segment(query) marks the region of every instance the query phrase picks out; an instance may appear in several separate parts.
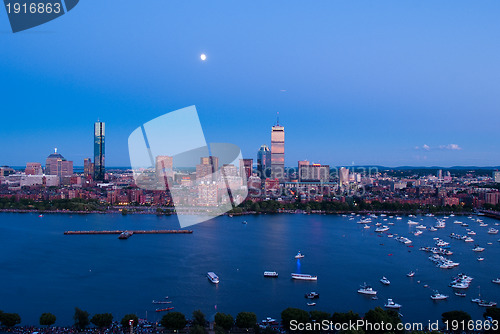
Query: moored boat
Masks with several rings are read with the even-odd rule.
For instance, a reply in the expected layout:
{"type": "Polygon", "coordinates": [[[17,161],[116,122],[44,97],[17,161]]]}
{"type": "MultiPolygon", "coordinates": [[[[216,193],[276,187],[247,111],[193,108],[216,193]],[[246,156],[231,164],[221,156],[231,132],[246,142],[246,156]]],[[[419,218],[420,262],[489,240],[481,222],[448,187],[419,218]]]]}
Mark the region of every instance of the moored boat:
{"type": "Polygon", "coordinates": [[[372,296],[377,294],[377,291],[373,290],[373,288],[368,285],[365,282],[357,291],[358,293],[368,295],[372,295],[372,296]]]}
{"type": "Polygon", "coordinates": [[[300,250],[295,256],[296,259],[304,258],[306,256],[302,254],[301,254],[300,250]]]}
{"type": "Polygon", "coordinates": [[[278,277],[278,273],[275,271],[264,271],[264,277],[278,277]]]}
{"type": "Polygon", "coordinates": [[[401,304],[395,303],[392,299],[388,299],[386,304],[383,306],[386,308],[395,309],[399,309],[403,306],[401,304]]]}
{"type": "Polygon", "coordinates": [[[217,284],[219,283],[219,277],[213,272],[208,272],[207,275],[207,277],[212,283],[217,284]]]}
{"type": "Polygon", "coordinates": [[[310,275],[308,274],[304,274],[292,273],[291,275],[292,279],[298,280],[315,281],[317,280],[317,276],[310,275]]]}

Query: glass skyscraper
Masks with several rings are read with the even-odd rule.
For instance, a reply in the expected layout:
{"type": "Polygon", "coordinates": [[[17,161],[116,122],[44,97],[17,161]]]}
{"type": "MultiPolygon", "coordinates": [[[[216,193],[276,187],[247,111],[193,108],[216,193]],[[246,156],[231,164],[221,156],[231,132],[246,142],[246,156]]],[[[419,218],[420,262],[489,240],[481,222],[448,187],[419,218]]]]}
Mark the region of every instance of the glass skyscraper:
{"type": "Polygon", "coordinates": [[[262,179],[270,176],[271,157],[271,153],[267,145],[262,145],[259,150],[257,154],[257,169],[262,179]]]}
{"type": "Polygon", "coordinates": [[[94,126],[94,180],[103,181],[105,177],[105,126],[104,122],[97,121],[94,126]]]}

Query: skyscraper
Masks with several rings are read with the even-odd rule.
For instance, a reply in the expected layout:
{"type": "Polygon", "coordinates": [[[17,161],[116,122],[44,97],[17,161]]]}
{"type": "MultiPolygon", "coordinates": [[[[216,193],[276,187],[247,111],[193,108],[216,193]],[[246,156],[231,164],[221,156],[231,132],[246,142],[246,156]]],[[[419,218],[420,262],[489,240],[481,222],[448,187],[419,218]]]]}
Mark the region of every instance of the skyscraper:
{"type": "Polygon", "coordinates": [[[85,158],[84,161],[84,174],[85,178],[92,178],[94,174],[94,165],[92,162],[91,158],[85,158]]]}
{"type": "Polygon", "coordinates": [[[253,163],[253,159],[240,159],[240,176],[246,175],[245,176],[247,180],[252,176],[253,163]]]}
{"type": "Polygon", "coordinates": [[[94,180],[99,181],[103,181],[105,177],[105,123],[99,121],[95,122],[94,129],[94,180]]]}
{"type": "Polygon", "coordinates": [[[263,179],[270,176],[269,172],[271,165],[271,153],[267,145],[262,145],[259,150],[257,154],[257,169],[260,175],[263,179]]]}
{"type": "Polygon", "coordinates": [[[67,176],[71,176],[73,173],[73,161],[67,161],[61,154],[57,153],[57,149],[55,149],[55,152],[49,155],[46,160],[46,165],[45,174],[50,175],[56,175],[60,177],[67,176]]]}
{"type": "Polygon", "coordinates": [[[285,134],[284,127],[279,125],[279,118],[276,125],[272,127],[271,140],[271,178],[277,179],[281,181],[285,178],[284,158],[285,148],[285,134]]]}

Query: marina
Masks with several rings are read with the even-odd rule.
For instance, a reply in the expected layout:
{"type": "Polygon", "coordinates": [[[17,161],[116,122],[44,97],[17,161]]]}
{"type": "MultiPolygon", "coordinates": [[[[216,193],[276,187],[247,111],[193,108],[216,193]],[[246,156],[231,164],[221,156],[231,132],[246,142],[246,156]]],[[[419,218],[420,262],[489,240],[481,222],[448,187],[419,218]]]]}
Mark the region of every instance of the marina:
{"type": "MultiPolygon", "coordinates": [[[[466,311],[478,320],[486,308],[500,300],[500,283],[493,283],[499,276],[500,243],[497,236],[487,233],[489,228],[480,228],[475,216],[454,218],[470,225],[465,227],[441,216],[434,217],[419,215],[410,218],[419,224],[407,225],[408,217],[402,216],[325,215],[290,214],[246,216],[247,225],[227,216],[191,227],[193,234],[188,238],[178,238],[170,234],[153,234],[133,235],[126,243],[115,240],[121,232],[177,230],[175,217],[138,216],[70,215],[45,214],[42,221],[36,214],[2,214],[0,240],[4,246],[6,255],[1,264],[5,271],[4,309],[23,310],[23,323],[36,324],[40,315],[40,305],[51,308],[57,315],[61,325],[71,324],[75,299],[92,314],[102,309],[118,314],[135,313],[154,321],[159,319],[170,306],[187,315],[200,308],[210,318],[217,311],[234,314],[244,310],[255,312],[260,319],[267,317],[279,318],[281,311],[288,307],[308,308],[307,303],[315,303],[314,308],[332,313],[352,310],[361,314],[377,306],[384,307],[390,299],[403,306],[400,311],[407,321],[424,321],[439,319],[442,313],[452,308],[466,311]],[[62,236],[64,231],[117,231],[97,237],[92,233],[73,238],[62,236]],[[428,259],[430,255],[443,256],[437,260],[459,263],[455,268],[442,269],[428,259]],[[476,231],[473,244],[449,237],[452,233],[463,236],[467,234],[467,228],[476,231]],[[416,229],[417,225],[434,226],[439,218],[450,222],[436,231],[416,229]],[[287,275],[277,277],[262,275],[266,271],[272,273],[291,273],[317,279],[294,279],[287,275]],[[19,301],[19,291],[30,295],[36,303],[28,305],[19,301]],[[380,222],[391,227],[390,231],[375,233],[375,224],[380,222]],[[445,300],[434,300],[430,298],[435,290],[449,297],[445,300]],[[140,291],[123,293],[123,286],[138,286],[140,291]],[[372,283],[372,288],[358,293],[362,282],[372,283]],[[219,278],[219,283],[213,283],[206,276],[211,271],[219,278]],[[476,244],[485,249],[482,253],[472,251],[476,244]],[[438,239],[450,244],[442,247],[435,246],[438,239]],[[322,298],[304,298],[312,291],[322,298]],[[390,279],[390,286],[378,281],[383,277],[390,279]],[[406,244],[417,230],[424,232],[406,244]],[[293,258],[299,249],[307,257],[293,258]],[[356,223],[368,217],[371,222],[363,224],[356,223]],[[98,294],[107,294],[106,300],[96,298],[98,294]],[[472,303],[471,298],[479,297],[480,302],[472,303]],[[476,261],[480,253],[485,261],[476,261]],[[157,299],[168,294],[171,299],[157,299]],[[46,260],[36,261],[41,255],[46,260]],[[48,296],[58,296],[55,301],[48,296]],[[346,301],[340,306],[338,300],[346,301]]],[[[492,226],[496,222],[481,216],[483,222],[492,226]]]]}

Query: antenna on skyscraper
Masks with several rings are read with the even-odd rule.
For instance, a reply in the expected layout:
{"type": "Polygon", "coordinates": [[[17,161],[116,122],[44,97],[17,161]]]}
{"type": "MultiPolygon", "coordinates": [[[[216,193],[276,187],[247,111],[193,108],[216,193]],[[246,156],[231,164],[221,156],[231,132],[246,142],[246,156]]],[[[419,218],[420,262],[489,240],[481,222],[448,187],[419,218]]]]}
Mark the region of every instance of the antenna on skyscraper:
{"type": "Polygon", "coordinates": [[[277,112],[277,126],[279,126],[279,112],[277,112]]]}

